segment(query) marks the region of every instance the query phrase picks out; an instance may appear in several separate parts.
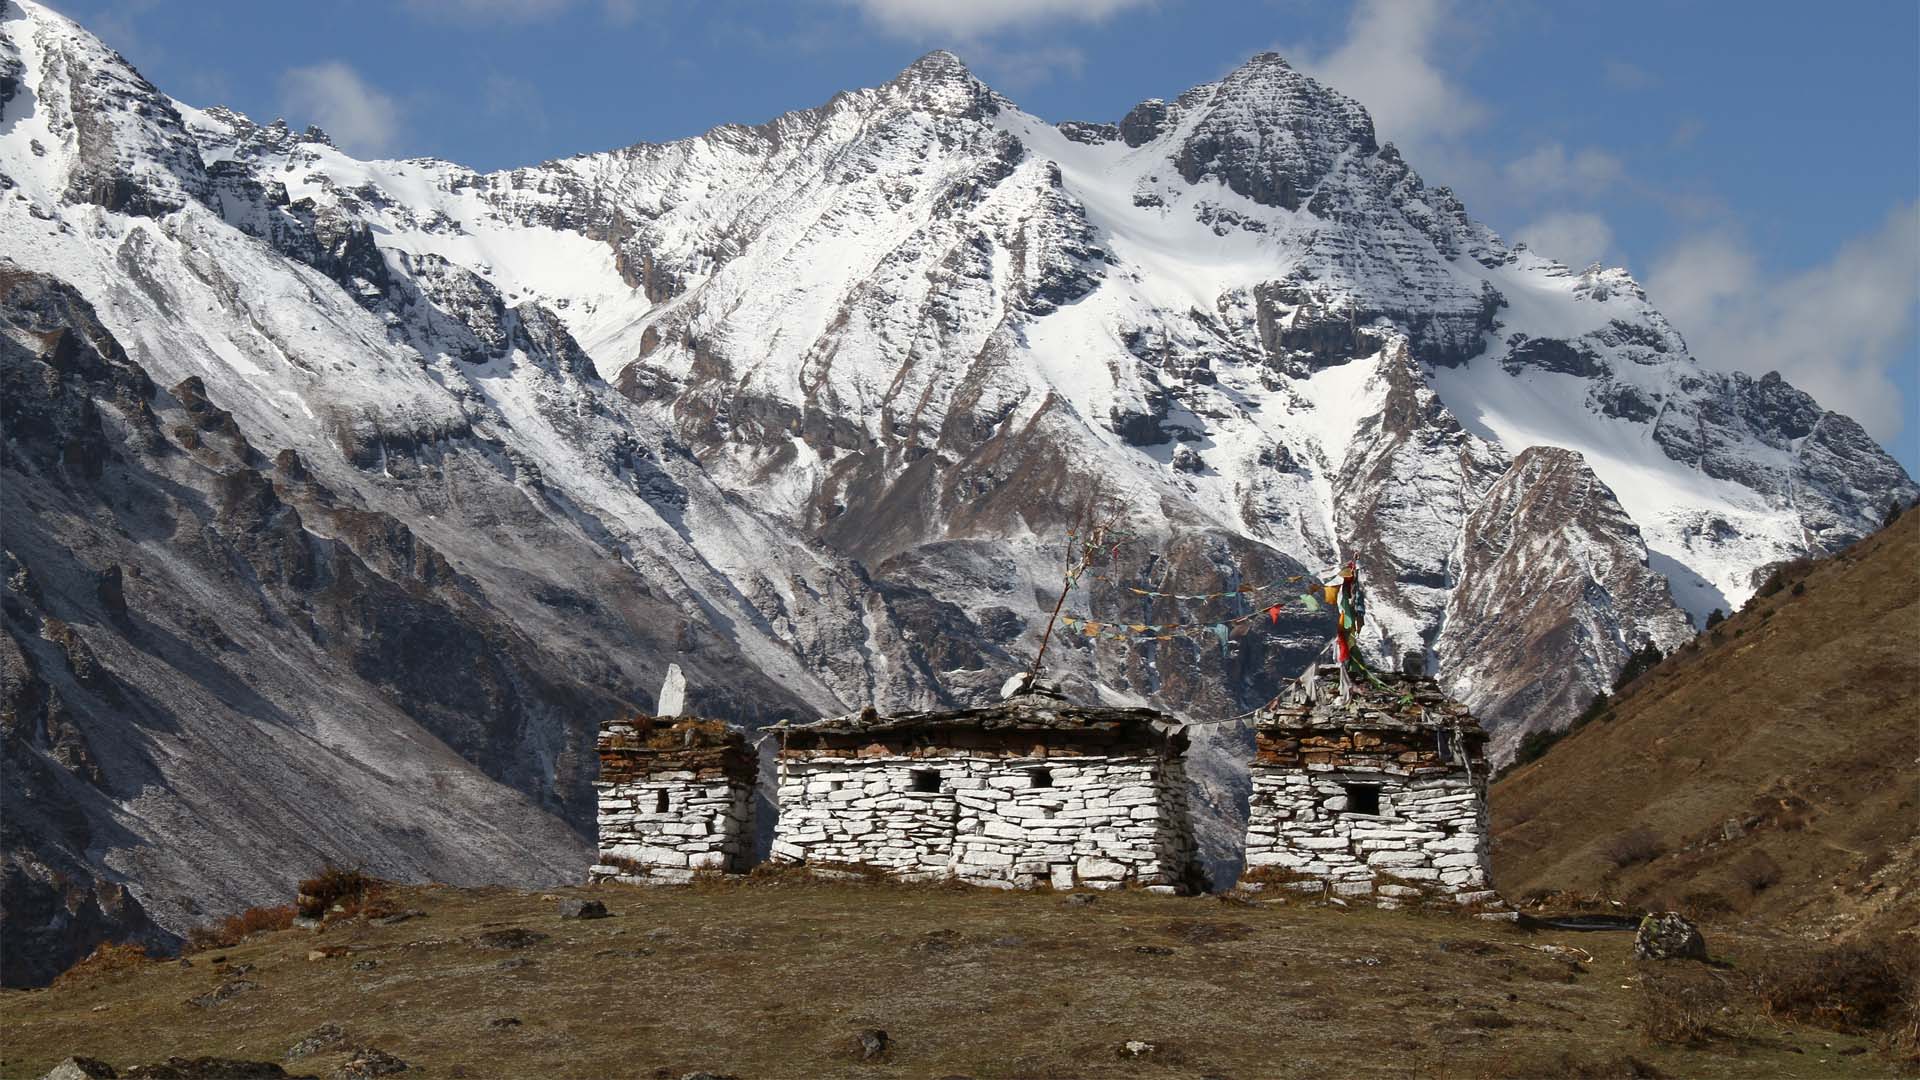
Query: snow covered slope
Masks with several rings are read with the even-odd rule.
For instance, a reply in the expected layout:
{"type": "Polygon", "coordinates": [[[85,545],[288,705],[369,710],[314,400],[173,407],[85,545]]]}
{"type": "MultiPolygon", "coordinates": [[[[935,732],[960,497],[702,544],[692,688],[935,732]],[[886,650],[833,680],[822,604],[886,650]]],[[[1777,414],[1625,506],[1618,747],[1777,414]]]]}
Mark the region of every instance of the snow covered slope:
{"type": "MultiPolygon", "coordinates": [[[[47,404],[37,452],[8,450],[9,481],[46,491],[22,567],[51,581],[178,563],[299,519],[300,545],[347,544],[355,586],[276,572],[220,571],[219,603],[240,604],[244,665],[181,615],[153,616],[215,668],[259,670],[286,716],[326,661],[352,673],[337,688],[356,716],[306,734],[356,769],[395,751],[366,741],[367,717],[405,716],[475,774],[473,815],[520,800],[584,828],[582,736],[619,701],[644,705],[669,658],[687,668],[698,708],[738,718],[968,701],[991,692],[1034,646],[1057,579],[1061,535],[1096,488],[1141,537],[1069,599],[1073,610],[1138,623],[1226,621],[1270,600],[1169,601],[1128,590],[1217,593],[1355,557],[1374,586],[1369,656],[1422,655],[1497,728],[1561,723],[1578,688],[1606,684],[1625,653],[1747,596],[1764,565],[1857,536],[1913,483],[1857,426],[1783,383],[1704,370],[1623,270],[1574,272],[1501,240],[1379,142],[1361,106],[1265,54],[1220,80],[1105,123],[1050,123],[1025,113],[938,51],[892,80],[768,122],[486,175],[438,160],[356,161],[318,133],[172,101],[80,27],[26,0],[0,0],[0,273],[19,281],[8,362],[104,416],[101,473],[71,473],[53,440],[89,427],[65,405],[47,404]],[[368,656],[369,627],[285,638],[307,608],[361,610],[388,590],[411,591],[465,651],[368,656]],[[481,655],[549,685],[489,700],[477,736],[448,688],[413,686],[405,671],[481,655]],[[63,331],[117,350],[153,391],[128,397],[56,345],[63,331]],[[163,527],[120,519],[120,489],[176,491],[163,527]],[[1514,589],[1539,593],[1528,649],[1502,649],[1514,589]],[[1516,694],[1548,672],[1566,672],[1565,694],[1516,694]],[[418,549],[445,561],[446,579],[417,581],[418,549]],[[271,504],[223,513],[237,484],[271,504]],[[1580,508],[1572,533],[1539,506],[1580,508]]],[[[1232,633],[1126,646],[1068,638],[1049,655],[1053,673],[1086,699],[1152,701],[1199,720],[1257,706],[1325,640],[1322,617],[1291,611],[1232,633]]],[[[120,845],[34,837],[38,865],[236,900],[265,891],[174,843],[107,768],[87,818],[151,845],[137,868],[120,845]]],[[[43,625],[54,618],[166,711],[187,702],[189,673],[137,665],[135,635],[77,587],[44,591],[8,624],[42,684],[62,684],[43,625]]],[[[231,795],[178,752],[147,795],[242,828],[286,810],[270,789],[231,795]]],[[[518,855],[404,859],[397,841],[343,854],[417,874],[534,874],[518,855]]],[[[1237,742],[1228,730],[1202,739],[1206,799],[1230,815],[1237,742]]],[[[55,723],[12,727],[7,760],[63,771],[55,723]]],[[[96,702],[68,725],[94,743],[128,742],[128,721],[96,702]]],[[[150,904],[176,928],[186,907],[150,904]]]]}

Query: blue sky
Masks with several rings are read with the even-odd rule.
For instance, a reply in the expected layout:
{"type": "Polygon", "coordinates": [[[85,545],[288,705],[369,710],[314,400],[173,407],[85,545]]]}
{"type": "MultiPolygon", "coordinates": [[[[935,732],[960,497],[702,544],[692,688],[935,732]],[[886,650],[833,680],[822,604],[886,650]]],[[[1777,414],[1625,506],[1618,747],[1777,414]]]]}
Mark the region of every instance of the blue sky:
{"type": "Polygon", "coordinates": [[[1920,472],[1920,346],[1920,7],[1909,0],[1822,5],[1690,2],[1524,3],[1513,0],[1378,0],[1342,7],[1303,0],[807,0],[762,4],[668,0],[343,0],[320,6],[219,0],[54,0],[54,5],[104,36],[168,93],[196,105],[226,103],[257,118],[319,124],[360,154],[442,156],[484,169],[700,132],[722,122],[753,122],[888,78],[930,47],[949,47],[1022,108],[1049,119],[1117,119],[1134,103],[1216,78],[1254,52],[1273,48],[1365,104],[1428,182],[1453,185],[1477,218],[1570,264],[1599,260],[1631,268],[1706,365],[1761,373],[1772,369],[1867,425],[1913,472],[1920,472]]]}

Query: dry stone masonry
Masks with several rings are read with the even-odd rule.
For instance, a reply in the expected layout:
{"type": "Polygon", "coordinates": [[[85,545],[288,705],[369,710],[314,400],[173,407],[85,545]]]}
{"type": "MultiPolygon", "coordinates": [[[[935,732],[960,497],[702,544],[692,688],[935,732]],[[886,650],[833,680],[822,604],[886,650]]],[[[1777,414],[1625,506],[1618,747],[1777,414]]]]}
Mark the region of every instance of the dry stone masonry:
{"type": "MultiPolygon", "coordinates": [[[[993,887],[1111,888],[1132,885],[1169,893],[1203,889],[1184,765],[1187,735],[1169,716],[1152,710],[1076,706],[1042,690],[981,708],[884,716],[873,710],[797,726],[778,725],[778,809],[770,858],[822,870],[869,868],[907,879],[955,879],[993,887]]],[[[1327,666],[1257,716],[1246,856],[1248,882],[1399,906],[1425,898],[1464,903],[1489,902],[1485,731],[1429,677],[1390,673],[1354,687],[1345,704],[1332,689],[1338,670],[1327,666]]],[[[757,758],[740,733],[717,721],[636,717],[608,723],[600,734],[599,860],[590,881],[684,883],[700,870],[742,872],[752,857],[751,809],[757,758]]]]}
{"type": "Polygon", "coordinates": [[[1488,885],[1487,769],[1482,755],[1487,736],[1462,706],[1448,699],[1431,677],[1407,674],[1379,674],[1381,685],[1357,684],[1346,705],[1332,689],[1338,669],[1325,667],[1316,681],[1319,691],[1300,687],[1257,717],[1246,857],[1249,878],[1285,878],[1290,887],[1374,900],[1390,907],[1431,895],[1466,904],[1494,900],[1488,885]]]}
{"type": "Polygon", "coordinates": [[[1159,892],[1194,891],[1200,884],[1183,761],[1186,736],[1153,710],[1077,707],[1043,694],[1028,694],[986,708],[885,717],[867,712],[785,729],[779,757],[779,815],[771,855],[776,862],[877,867],[905,878],[956,878],[987,886],[1116,887],[1135,884],[1159,892]]]}
{"type": "Polygon", "coordinates": [[[601,771],[597,784],[599,861],[589,871],[589,880],[637,883],[684,883],[699,871],[744,872],[752,855],[751,807],[758,760],[740,732],[714,720],[682,719],[664,722],[642,715],[605,724],[597,737],[601,771]]]}

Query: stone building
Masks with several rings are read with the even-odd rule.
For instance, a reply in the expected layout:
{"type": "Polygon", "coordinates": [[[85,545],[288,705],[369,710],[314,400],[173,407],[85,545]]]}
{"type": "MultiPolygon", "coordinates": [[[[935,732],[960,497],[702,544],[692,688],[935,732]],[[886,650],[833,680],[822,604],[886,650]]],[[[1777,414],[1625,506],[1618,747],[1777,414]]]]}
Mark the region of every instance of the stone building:
{"type": "Polygon", "coordinates": [[[1486,795],[1489,772],[1483,756],[1486,734],[1461,705],[1448,699],[1432,678],[1409,674],[1380,673],[1381,687],[1356,679],[1348,705],[1339,700],[1337,669],[1329,665],[1257,716],[1246,856],[1248,878],[1282,877],[1294,888],[1331,891],[1336,896],[1371,897],[1388,907],[1428,895],[1465,903],[1494,899],[1488,888],[1489,840],[1486,795]]]}
{"type": "Polygon", "coordinates": [[[989,886],[1117,887],[1134,883],[1161,892],[1193,891],[1200,883],[1182,756],[1188,739],[1161,714],[1150,710],[1074,706],[1044,694],[1027,694],[985,708],[888,716],[858,714],[786,728],[778,756],[780,809],[772,850],[774,861],[875,867],[908,878],[954,878],[989,886]]]}
{"type": "Polygon", "coordinates": [[[751,811],[758,759],[740,732],[714,720],[653,718],[641,715],[604,724],[599,732],[598,827],[599,862],[589,870],[589,880],[637,883],[681,883],[700,870],[739,872],[746,870],[753,853],[751,811]]]}

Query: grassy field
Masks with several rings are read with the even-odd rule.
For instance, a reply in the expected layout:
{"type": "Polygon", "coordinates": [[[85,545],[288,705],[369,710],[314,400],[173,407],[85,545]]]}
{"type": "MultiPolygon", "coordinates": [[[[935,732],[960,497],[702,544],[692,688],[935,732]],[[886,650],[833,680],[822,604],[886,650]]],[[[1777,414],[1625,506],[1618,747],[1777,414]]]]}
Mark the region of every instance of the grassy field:
{"type": "Polygon", "coordinates": [[[182,1054],[282,1061],[290,1073],[326,1076],[346,1058],[343,1049],[285,1061],[289,1047],[327,1022],[344,1028],[348,1046],[378,1046],[430,1077],[678,1077],[697,1071],[742,1077],[1220,1077],[1887,1076],[1895,1066],[1860,1038],[1774,1023],[1731,988],[1776,942],[1708,926],[1716,964],[1647,965],[1630,959],[1630,934],[1535,934],[1465,916],[1119,892],[1081,904],[1059,894],[751,877],[687,888],[592,887],[546,894],[433,887],[395,888],[382,908],[424,912],[400,922],[347,918],[318,931],[261,932],[232,947],[112,970],[79,969],[53,988],[0,996],[0,1076],[33,1078],[70,1053],[99,1057],[120,1068],[182,1054]],[[562,920],[560,897],[602,899],[611,917],[562,920]],[[880,1060],[862,1061],[858,1034],[883,1029],[890,1040],[880,1060]]]}

